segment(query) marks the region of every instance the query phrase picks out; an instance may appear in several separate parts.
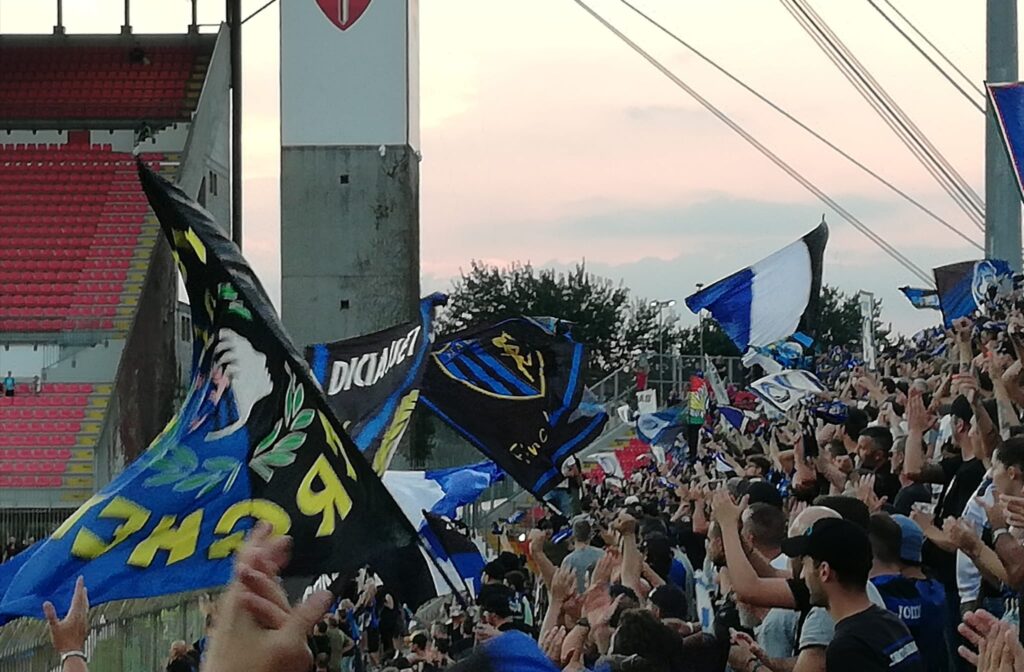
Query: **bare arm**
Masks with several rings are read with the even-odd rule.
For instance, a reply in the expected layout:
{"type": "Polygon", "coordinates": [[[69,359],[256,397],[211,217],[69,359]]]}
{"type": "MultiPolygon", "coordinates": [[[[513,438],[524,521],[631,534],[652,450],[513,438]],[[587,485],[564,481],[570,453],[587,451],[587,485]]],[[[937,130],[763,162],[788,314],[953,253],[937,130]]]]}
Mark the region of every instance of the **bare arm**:
{"type": "Polygon", "coordinates": [[[778,578],[760,578],[743,549],[738,529],[739,509],[729,498],[728,493],[720,492],[715,495],[715,515],[721,528],[726,560],[737,601],[744,602],[754,606],[769,607],[795,608],[795,601],[786,579],[778,578]]]}
{"type": "Polygon", "coordinates": [[[530,534],[530,556],[538,568],[538,572],[546,588],[551,589],[552,581],[556,568],[544,551],[544,544],[547,539],[547,534],[541,530],[532,530],[530,534]]]}
{"type": "Polygon", "coordinates": [[[912,390],[908,398],[907,407],[908,434],[905,444],[905,451],[903,471],[906,476],[912,480],[926,483],[941,482],[945,481],[945,474],[940,466],[927,461],[925,457],[923,434],[934,423],[934,419],[924,407],[922,394],[916,390],[912,390]]]}

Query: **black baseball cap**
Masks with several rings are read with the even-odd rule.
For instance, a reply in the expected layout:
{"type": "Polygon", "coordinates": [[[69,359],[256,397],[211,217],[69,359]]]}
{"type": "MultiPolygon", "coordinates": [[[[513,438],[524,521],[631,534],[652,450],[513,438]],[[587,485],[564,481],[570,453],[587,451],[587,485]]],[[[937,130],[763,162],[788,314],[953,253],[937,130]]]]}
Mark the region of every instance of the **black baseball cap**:
{"type": "Polygon", "coordinates": [[[649,597],[650,602],[659,609],[662,618],[685,619],[687,611],[687,606],[686,597],[682,590],[674,585],[666,583],[659,586],[652,591],[649,597]]]}
{"type": "Polygon", "coordinates": [[[780,509],[783,509],[783,498],[776,487],[766,481],[755,481],[749,484],[745,494],[748,498],[748,504],[761,503],[765,503],[780,509]]]}
{"type": "Polygon", "coordinates": [[[491,613],[501,618],[507,618],[512,616],[512,602],[514,595],[510,589],[503,585],[492,585],[490,589],[486,591],[482,591],[478,599],[478,605],[482,611],[491,613]]]}
{"type": "Polygon", "coordinates": [[[826,518],[818,521],[803,535],[784,539],[781,548],[782,552],[789,557],[809,556],[820,562],[826,562],[839,572],[846,574],[862,574],[866,577],[870,573],[873,558],[871,546],[867,533],[859,526],[849,521],[839,518],[826,518]]]}

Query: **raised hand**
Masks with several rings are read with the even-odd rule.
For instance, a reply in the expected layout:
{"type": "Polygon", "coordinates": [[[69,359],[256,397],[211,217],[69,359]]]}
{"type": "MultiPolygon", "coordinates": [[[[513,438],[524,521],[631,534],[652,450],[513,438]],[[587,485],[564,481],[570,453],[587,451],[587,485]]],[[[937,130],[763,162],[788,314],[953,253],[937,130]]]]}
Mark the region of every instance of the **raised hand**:
{"type": "Polygon", "coordinates": [[[734,502],[727,490],[722,489],[714,493],[712,504],[712,517],[722,526],[738,527],[743,511],[747,508],[748,500],[746,496],[738,504],[734,502]]]}
{"type": "Polygon", "coordinates": [[[305,637],[313,625],[322,618],[333,598],[328,591],[318,591],[302,604],[291,606],[277,576],[282,545],[271,538],[269,526],[259,525],[236,558],[234,578],[222,600],[218,612],[217,637],[211,639],[206,666],[219,672],[305,672],[312,664],[312,657],[305,637]],[[256,567],[273,568],[271,573],[262,572],[256,567]]]}
{"type": "Polygon", "coordinates": [[[928,411],[925,407],[923,401],[923,394],[918,390],[915,389],[910,391],[908,398],[906,411],[908,426],[909,430],[923,434],[927,432],[934,424],[935,418],[928,411]]]}
{"type": "Polygon", "coordinates": [[[552,584],[550,589],[551,595],[551,601],[559,603],[563,603],[576,593],[577,583],[575,571],[570,567],[564,567],[556,570],[552,580],[552,584]]]}
{"type": "Polygon", "coordinates": [[[51,641],[58,655],[72,651],[84,651],[85,644],[89,628],[89,601],[83,577],[79,576],[76,582],[73,597],[68,611],[63,619],[58,619],[54,605],[48,601],[43,603],[43,610],[49,629],[51,641]]]}
{"type": "Polygon", "coordinates": [[[968,521],[951,517],[944,520],[943,529],[949,535],[952,542],[962,551],[969,556],[973,557],[977,555],[982,545],[981,540],[977,533],[968,521]]]}
{"type": "Polygon", "coordinates": [[[857,498],[864,502],[872,513],[880,511],[887,501],[887,495],[881,498],[877,497],[874,489],[876,478],[875,474],[866,474],[861,477],[857,486],[857,498]]]}

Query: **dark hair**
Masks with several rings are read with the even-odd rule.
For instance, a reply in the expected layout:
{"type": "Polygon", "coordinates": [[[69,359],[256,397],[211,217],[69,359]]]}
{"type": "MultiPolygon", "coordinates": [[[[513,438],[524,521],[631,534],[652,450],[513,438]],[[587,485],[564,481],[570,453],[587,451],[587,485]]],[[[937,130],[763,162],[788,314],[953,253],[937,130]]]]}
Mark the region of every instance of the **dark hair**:
{"type": "Polygon", "coordinates": [[[429,639],[426,633],[422,632],[418,632],[412,636],[411,640],[411,644],[421,649],[426,649],[429,642],[429,639]]]}
{"type": "Polygon", "coordinates": [[[1014,467],[1024,471],[1024,437],[1015,436],[1008,439],[997,448],[994,455],[994,459],[998,460],[1005,468],[1014,467]]]}
{"type": "Polygon", "coordinates": [[[842,495],[821,495],[814,499],[813,505],[826,507],[835,511],[844,519],[855,524],[866,532],[869,528],[870,512],[866,504],[853,497],[842,495]]]}
{"type": "Polygon", "coordinates": [[[868,425],[868,415],[862,410],[855,407],[850,407],[847,414],[847,418],[843,426],[846,434],[850,439],[854,441],[858,440],[861,433],[868,425]]]}
{"type": "Polygon", "coordinates": [[[896,383],[892,378],[888,377],[884,377],[881,381],[881,386],[888,395],[895,394],[897,388],[896,383]]]}
{"type": "Polygon", "coordinates": [[[504,579],[517,593],[521,593],[525,592],[526,586],[526,576],[520,571],[514,570],[509,572],[505,575],[504,579]]]}
{"type": "Polygon", "coordinates": [[[878,560],[887,564],[898,564],[900,560],[900,554],[902,539],[902,532],[900,526],[889,514],[880,512],[870,515],[868,533],[873,555],[878,560]]]}
{"type": "MultiPolygon", "coordinates": [[[[864,590],[869,578],[871,566],[869,562],[867,565],[855,568],[849,567],[843,568],[830,564],[830,567],[835,574],[837,583],[844,588],[850,590],[864,590]]],[[[824,561],[813,559],[813,566],[817,569],[824,561]]]]}
{"type": "Polygon", "coordinates": [[[324,634],[327,632],[328,626],[326,622],[321,621],[316,624],[316,631],[320,634],[324,634]]]}
{"type": "Polygon", "coordinates": [[[622,613],[614,639],[614,654],[625,655],[641,655],[651,663],[653,669],[665,672],[672,672],[685,668],[686,662],[683,653],[681,638],[669,627],[662,623],[648,610],[633,609],[622,613]]]}
{"type": "Polygon", "coordinates": [[[787,526],[786,515],[781,509],[766,503],[750,504],[748,517],[743,521],[743,529],[751,535],[757,544],[770,548],[779,548],[787,535],[787,526]]]}
{"type": "Polygon", "coordinates": [[[839,457],[848,455],[848,451],[845,446],[842,440],[836,439],[831,439],[826,446],[826,450],[834,457],[839,457]]]}
{"type": "Polygon", "coordinates": [[[657,672],[658,668],[655,667],[643,657],[638,655],[625,656],[621,655],[607,655],[598,659],[595,669],[607,670],[607,672],[657,672]]]}
{"type": "Polygon", "coordinates": [[[673,558],[672,548],[668,539],[664,534],[656,533],[645,538],[645,558],[647,562],[655,572],[663,579],[667,580],[670,571],[673,558]]]}
{"type": "Polygon", "coordinates": [[[506,573],[505,565],[496,560],[494,560],[487,563],[484,567],[484,573],[491,578],[499,581],[503,580],[506,573]]]}
{"type": "Polygon", "coordinates": [[[766,475],[770,471],[772,464],[770,460],[765,455],[752,455],[746,459],[747,466],[751,466],[755,467],[760,471],[762,475],[766,475]]]}
{"type": "Polygon", "coordinates": [[[861,436],[870,438],[878,449],[887,454],[891,451],[893,443],[893,437],[891,432],[887,427],[874,426],[865,428],[861,433],[861,436]]]}

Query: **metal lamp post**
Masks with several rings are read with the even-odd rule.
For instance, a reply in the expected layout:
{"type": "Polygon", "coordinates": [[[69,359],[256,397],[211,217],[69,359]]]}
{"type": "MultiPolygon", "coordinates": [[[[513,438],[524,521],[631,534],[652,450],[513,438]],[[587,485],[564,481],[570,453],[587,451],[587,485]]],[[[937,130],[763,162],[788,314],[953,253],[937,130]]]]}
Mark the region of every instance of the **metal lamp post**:
{"type": "Polygon", "coordinates": [[[650,306],[658,308],[659,320],[659,377],[662,389],[658,392],[664,401],[665,398],[664,391],[665,374],[664,357],[664,329],[665,325],[664,316],[664,308],[670,308],[676,304],[675,300],[654,300],[650,302],[650,306]]]}

